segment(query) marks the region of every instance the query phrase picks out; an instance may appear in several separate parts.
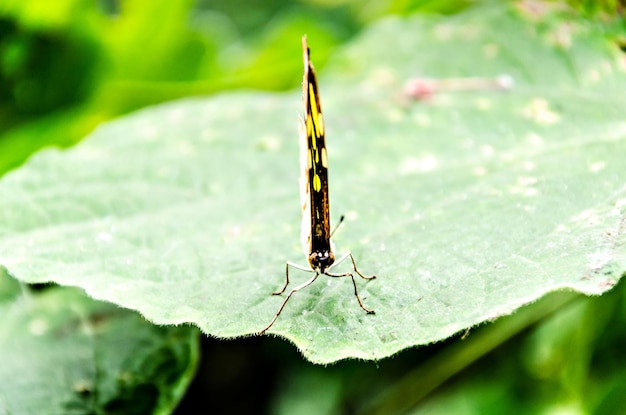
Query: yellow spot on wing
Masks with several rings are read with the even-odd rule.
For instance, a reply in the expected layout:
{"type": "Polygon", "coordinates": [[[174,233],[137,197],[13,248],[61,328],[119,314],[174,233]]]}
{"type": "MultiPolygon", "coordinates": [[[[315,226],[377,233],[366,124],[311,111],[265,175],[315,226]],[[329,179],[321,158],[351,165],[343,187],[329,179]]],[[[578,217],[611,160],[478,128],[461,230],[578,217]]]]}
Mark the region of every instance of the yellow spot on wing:
{"type": "Polygon", "coordinates": [[[318,110],[317,98],[314,92],[313,86],[310,83],[309,88],[309,96],[311,112],[311,117],[316,128],[316,132],[315,136],[320,137],[324,135],[323,119],[320,112],[318,110]]]}
{"type": "Polygon", "coordinates": [[[323,166],[324,167],[328,168],[328,164],[326,148],[325,147],[321,149],[322,164],[323,166]]]}
{"type": "Polygon", "coordinates": [[[319,192],[321,189],[321,181],[319,175],[315,174],[313,178],[313,189],[317,192],[319,192]]]}
{"type": "Polygon", "coordinates": [[[318,123],[318,128],[320,136],[324,136],[324,127],[323,118],[321,113],[320,112],[317,119],[318,123]]]}
{"type": "Polygon", "coordinates": [[[311,109],[312,117],[316,120],[317,120],[318,116],[316,97],[314,89],[312,84],[309,84],[309,104],[311,109]]]}

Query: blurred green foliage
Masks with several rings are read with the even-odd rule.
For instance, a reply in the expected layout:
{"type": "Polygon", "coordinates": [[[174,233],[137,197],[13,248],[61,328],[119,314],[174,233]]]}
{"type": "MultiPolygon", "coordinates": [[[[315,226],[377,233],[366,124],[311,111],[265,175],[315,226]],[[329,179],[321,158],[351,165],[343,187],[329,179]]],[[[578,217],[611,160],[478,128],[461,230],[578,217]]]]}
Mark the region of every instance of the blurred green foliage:
{"type": "Polygon", "coordinates": [[[269,2],[188,0],[173,1],[161,0],[60,0],[53,2],[42,0],[5,0],[0,5],[0,155],[0,173],[18,165],[30,154],[45,145],[70,145],[83,137],[100,122],[142,107],[185,96],[209,94],[235,88],[282,90],[294,87],[300,83],[299,38],[305,33],[316,40],[316,62],[321,68],[332,46],[346,41],[370,21],[390,13],[405,14],[418,10],[437,12],[456,12],[467,4],[466,0],[444,1],[415,1],[397,0],[385,2],[348,0],[337,2],[318,0],[274,0],[269,2]]]}

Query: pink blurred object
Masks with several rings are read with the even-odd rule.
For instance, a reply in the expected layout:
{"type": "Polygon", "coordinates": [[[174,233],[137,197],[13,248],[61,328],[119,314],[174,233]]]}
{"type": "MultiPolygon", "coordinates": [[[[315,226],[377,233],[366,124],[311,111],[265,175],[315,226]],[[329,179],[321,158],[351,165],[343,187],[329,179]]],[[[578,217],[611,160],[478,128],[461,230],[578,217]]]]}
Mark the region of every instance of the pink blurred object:
{"type": "Polygon", "coordinates": [[[437,92],[458,92],[488,90],[497,90],[506,91],[511,89],[514,84],[513,78],[509,75],[501,75],[495,78],[480,78],[476,77],[470,78],[457,78],[439,79],[419,78],[411,79],[405,84],[404,91],[405,95],[415,99],[421,100],[429,98],[437,92]]]}

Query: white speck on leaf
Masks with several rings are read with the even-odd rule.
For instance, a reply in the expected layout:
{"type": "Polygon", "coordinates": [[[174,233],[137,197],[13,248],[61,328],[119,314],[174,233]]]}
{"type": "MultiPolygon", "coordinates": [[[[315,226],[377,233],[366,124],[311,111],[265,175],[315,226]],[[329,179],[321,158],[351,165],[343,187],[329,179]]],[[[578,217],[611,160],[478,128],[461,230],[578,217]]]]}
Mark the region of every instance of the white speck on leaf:
{"type": "Polygon", "coordinates": [[[181,110],[178,109],[170,111],[167,115],[167,119],[170,121],[174,122],[178,122],[184,119],[184,117],[185,113],[181,110]]]}
{"type": "Polygon", "coordinates": [[[576,215],[574,219],[581,222],[585,222],[589,224],[593,224],[598,223],[598,218],[596,214],[591,210],[585,210],[580,213],[580,214],[576,215]]]}
{"type": "Polygon", "coordinates": [[[499,48],[497,44],[492,43],[488,43],[488,44],[483,45],[483,53],[486,59],[492,59],[498,56],[499,52],[499,48]]]}
{"type": "Polygon", "coordinates": [[[428,115],[421,113],[417,113],[413,118],[417,125],[421,127],[427,127],[431,125],[431,119],[428,115]]]}
{"type": "Polygon", "coordinates": [[[358,219],[359,216],[357,211],[353,210],[349,210],[351,211],[346,212],[345,216],[346,220],[353,221],[357,219],[358,219]]]}
{"type": "Polygon", "coordinates": [[[610,252],[598,250],[593,253],[588,255],[587,254],[587,258],[589,263],[589,268],[593,270],[597,270],[601,268],[611,261],[612,256],[610,252]]]}
{"type": "Polygon", "coordinates": [[[208,128],[204,128],[200,133],[200,137],[202,141],[208,142],[213,140],[217,137],[216,132],[215,130],[208,128]]]}
{"type": "Polygon", "coordinates": [[[489,157],[494,155],[495,151],[493,147],[489,145],[485,145],[481,147],[481,152],[483,156],[489,157]]]}
{"type": "Polygon", "coordinates": [[[473,168],[472,173],[476,176],[484,176],[486,173],[487,172],[485,167],[481,166],[477,166],[473,168]]]}
{"type": "Polygon", "coordinates": [[[279,150],[281,146],[281,142],[279,138],[277,136],[273,135],[268,135],[270,136],[265,136],[260,139],[259,144],[259,145],[262,150],[271,151],[275,151],[279,150]]]}
{"type": "Polygon", "coordinates": [[[530,186],[536,184],[538,180],[536,177],[522,176],[520,177],[518,177],[518,184],[521,186],[530,186]]]}
{"type": "Polygon", "coordinates": [[[103,242],[108,243],[112,241],[113,237],[110,233],[106,232],[101,232],[96,236],[96,240],[99,242],[103,242]]]}
{"type": "Polygon", "coordinates": [[[31,333],[36,336],[44,335],[48,330],[49,328],[48,322],[45,319],[41,318],[38,318],[31,320],[28,326],[30,333],[31,333]]]}
{"type": "Polygon", "coordinates": [[[534,171],[536,166],[534,162],[530,161],[525,161],[522,166],[524,170],[529,171],[534,171]]]}
{"type": "Polygon", "coordinates": [[[140,136],[147,139],[151,140],[156,138],[158,135],[158,129],[156,128],[152,125],[145,125],[140,131],[140,136]]]}
{"type": "Polygon", "coordinates": [[[589,171],[593,173],[596,173],[602,170],[606,167],[606,163],[602,161],[597,162],[593,163],[589,166],[589,171]]]}
{"type": "Polygon", "coordinates": [[[388,121],[395,123],[397,123],[402,122],[405,118],[405,116],[403,112],[396,108],[390,108],[385,114],[388,121]]]}
{"type": "Polygon", "coordinates": [[[525,138],[528,143],[535,146],[539,146],[544,144],[544,141],[542,137],[535,133],[530,133],[525,138]]]}
{"type": "Polygon", "coordinates": [[[560,121],[560,115],[551,109],[548,101],[542,98],[535,98],[523,109],[523,113],[525,117],[530,119],[534,121],[539,124],[549,125],[550,124],[554,124],[560,121]]]}
{"type": "Polygon", "coordinates": [[[186,141],[179,141],[177,145],[178,149],[178,153],[181,155],[185,155],[186,156],[190,155],[194,153],[195,148],[190,142],[186,141]]]}
{"type": "Polygon", "coordinates": [[[483,98],[478,98],[475,103],[477,108],[478,109],[484,111],[491,109],[492,105],[492,101],[486,98],[482,97],[483,98]]]}
{"type": "Polygon", "coordinates": [[[402,174],[422,173],[429,172],[433,170],[437,167],[438,162],[435,156],[428,154],[430,155],[425,155],[419,158],[411,157],[408,158],[403,161],[399,169],[399,173],[402,174]]]}

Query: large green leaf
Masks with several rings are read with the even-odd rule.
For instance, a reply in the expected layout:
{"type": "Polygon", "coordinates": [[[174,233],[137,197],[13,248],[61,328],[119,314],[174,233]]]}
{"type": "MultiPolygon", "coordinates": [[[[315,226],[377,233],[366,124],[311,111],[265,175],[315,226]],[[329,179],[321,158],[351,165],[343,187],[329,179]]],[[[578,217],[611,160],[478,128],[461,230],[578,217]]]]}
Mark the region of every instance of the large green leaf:
{"type": "Polygon", "coordinates": [[[136,313],[105,303],[92,300],[74,288],[52,287],[40,292],[23,289],[0,267],[0,353],[2,360],[0,367],[0,414],[83,414],[87,413],[152,414],[171,413],[192,379],[197,362],[198,350],[198,330],[191,327],[159,327],[147,322],[136,313]]]}
{"type": "MultiPolygon", "coordinates": [[[[349,280],[323,278],[294,296],[270,332],[291,339],[312,362],[329,362],[348,357],[379,359],[407,347],[437,341],[479,323],[501,316],[554,290],[567,289],[598,295],[614,285],[626,268],[626,168],[623,162],[626,128],[624,120],[626,77],[617,52],[586,24],[547,16],[528,22],[514,10],[492,6],[473,9],[454,18],[389,19],[373,27],[348,48],[338,51],[332,66],[319,77],[326,119],[330,164],[333,220],[345,213],[348,219],[334,238],[339,252],[351,249],[362,271],[379,275],[374,281],[357,280],[365,304],[377,312],[367,316],[358,306],[349,280]],[[486,91],[440,93],[423,102],[410,102],[401,98],[404,81],[410,77],[489,77],[501,74],[512,76],[517,84],[509,93],[486,91]]],[[[44,150],[0,182],[0,261],[19,279],[29,282],[49,281],[83,287],[91,296],[137,310],[157,324],[194,323],[211,336],[230,337],[252,334],[267,325],[283,299],[269,295],[284,283],[284,260],[299,261],[299,224],[297,112],[303,107],[298,94],[264,94],[248,92],[175,102],[146,110],[103,126],[71,151],[44,150]]],[[[294,272],[291,276],[294,286],[310,276],[294,272]]],[[[315,61],[315,38],[309,40],[315,61]]]]}

